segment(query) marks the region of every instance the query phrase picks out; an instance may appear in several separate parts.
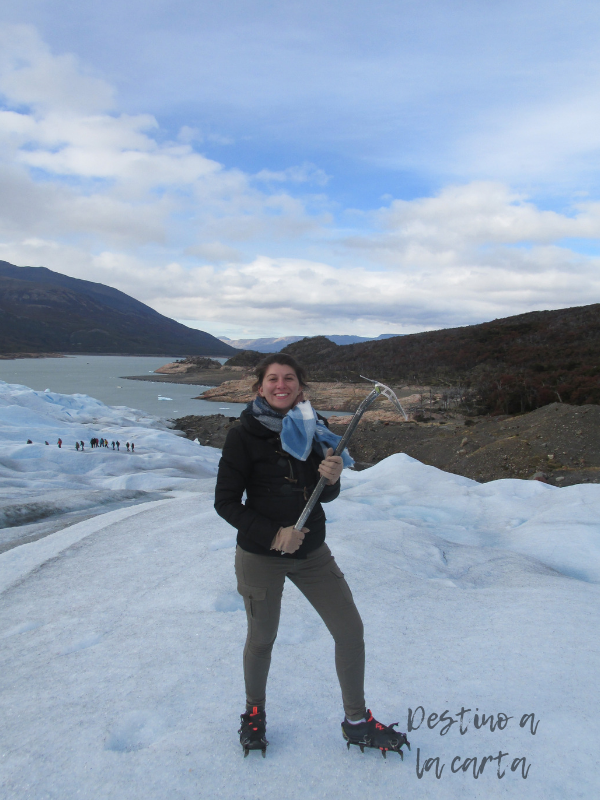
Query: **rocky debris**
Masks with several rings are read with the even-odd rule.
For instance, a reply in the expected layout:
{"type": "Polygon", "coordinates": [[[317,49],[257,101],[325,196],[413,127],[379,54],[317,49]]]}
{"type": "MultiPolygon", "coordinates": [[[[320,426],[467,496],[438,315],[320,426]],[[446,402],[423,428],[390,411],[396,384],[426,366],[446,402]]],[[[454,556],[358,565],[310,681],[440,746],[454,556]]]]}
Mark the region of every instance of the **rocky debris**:
{"type": "MultiPolygon", "coordinates": [[[[544,478],[549,483],[565,486],[585,482],[600,482],[600,405],[575,406],[556,403],[526,414],[510,417],[449,418],[446,422],[425,423],[370,419],[367,413],[353,434],[349,450],[360,466],[369,466],[396,452],[403,452],[427,464],[483,482],[505,478],[537,479],[544,478]]],[[[332,416],[329,421],[332,430],[342,436],[346,426],[332,416]]]]}
{"type": "Polygon", "coordinates": [[[174,428],[183,431],[188,439],[193,441],[197,439],[201,445],[222,449],[229,429],[240,423],[238,417],[228,417],[221,414],[202,416],[191,415],[174,420],[174,428]]]}
{"type": "MultiPolygon", "coordinates": [[[[394,453],[403,452],[424,463],[483,482],[505,478],[535,479],[558,486],[567,486],[584,482],[600,483],[600,405],[574,406],[557,403],[520,416],[467,418],[455,416],[435,423],[402,422],[395,412],[376,410],[365,413],[351,440],[349,449],[360,469],[370,466],[394,453]]],[[[202,444],[222,448],[228,430],[240,421],[236,418],[218,414],[204,417],[190,416],[175,420],[175,427],[202,444]]],[[[342,436],[349,418],[329,417],[329,423],[332,430],[342,436]]]]}

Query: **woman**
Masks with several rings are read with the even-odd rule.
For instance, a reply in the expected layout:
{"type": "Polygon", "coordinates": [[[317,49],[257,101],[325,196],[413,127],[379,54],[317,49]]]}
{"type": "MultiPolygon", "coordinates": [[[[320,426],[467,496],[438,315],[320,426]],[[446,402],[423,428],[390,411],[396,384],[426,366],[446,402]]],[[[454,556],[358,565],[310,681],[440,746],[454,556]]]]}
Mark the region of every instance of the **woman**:
{"type": "MultiPolygon", "coordinates": [[[[365,706],[363,625],[348,586],[325,541],[325,516],[321,504],[335,499],[339,495],[343,458],[334,454],[331,446],[339,441],[302,395],[307,382],[303,368],[289,355],[274,354],[265,358],[256,370],[255,398],[241,414],[241,424],[229,430],[220,461],[215,496],[215,510],[238,531],[235,564],[238,589],[244,600],[249,628],[243,656],[247,711],[241,715],[240,741],[247,756],[249,750],[259,749],[266,753],[266,686],[272,650],[277,633],[284,582],[287,577],[298,587],[322,618],[335,640],[335,661],[345,713],[342,730],[347,743],[399,752],[407,737],[375,721],[365,706]],[[293,527],[320,476],[327,478],[326,486],[302,531],[293,527]]],[[[348,465],[352,460],[344,453],[348,465]]]]}

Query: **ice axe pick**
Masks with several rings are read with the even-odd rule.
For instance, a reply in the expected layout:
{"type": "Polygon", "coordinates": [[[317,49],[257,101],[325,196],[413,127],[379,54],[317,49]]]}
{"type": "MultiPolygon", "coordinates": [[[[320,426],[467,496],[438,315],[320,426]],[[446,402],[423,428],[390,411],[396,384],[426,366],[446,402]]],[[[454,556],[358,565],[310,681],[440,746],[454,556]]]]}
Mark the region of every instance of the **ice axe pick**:
{"type": "MultiPolygon", "coordinates": [[[[374,384],[373,390],[361,402],[348,425],[346,430],[335,450],[334,455],[340,455],[347,445],[362,416],[372,403],[380,396],[386,396],[407,421],[407,416],[394,391],[389,387],[379,382],[360,376],[364,379],[374,384]]],[[[319,498],[327,482],[327,478],[321,477],[312,493],[294,527],[297,530],[301,530],[304,526],[319,498]]]]}

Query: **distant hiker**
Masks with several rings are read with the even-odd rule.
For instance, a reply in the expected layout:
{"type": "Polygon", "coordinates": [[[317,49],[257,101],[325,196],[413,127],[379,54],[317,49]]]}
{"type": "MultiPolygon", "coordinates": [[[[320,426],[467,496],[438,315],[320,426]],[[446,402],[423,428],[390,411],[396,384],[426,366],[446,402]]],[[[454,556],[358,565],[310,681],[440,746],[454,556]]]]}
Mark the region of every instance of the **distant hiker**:
{"type": "Polygon", "coordinates": [[[77,440],[75,447],[76,445],[76,451],[79,451],[80,447],[79,449],[79,443],[77,440]]]}
{"type": "Polygon", "coordinates": [[[47,441],[45,441],[45,445],[49,445],[49,442],[47,441]]]}
{"type": "Polygon", "coordinates": [[[84,442],[82,439],[80,442],[81,449],[83,452],[84,448],[84,442]]]}
{"type": "Polygon", "coordinates": [[[31,439],[28,439],[26,443],[28,444],[32,444],[33,443],[31,439]]]}
{"type": "Polygon", "coordinates": [[[120,448],[120,443],[117,439],[116,444],[118,452],[120,448]]]}
{"type": "Polygon", "coordinates": [[[112,444],[112,449],[114,452],[115,446],[115,442],[113,439],[112,444]]]}
{"type": "Polygon", "coordinates": [[[93,450],[94,446],[94,438],[91,438],[90,441],[90,446],[93,450]]]}
{"type": "Polygon", "coordinates": [[[215,496],[215,511],[237,530],[235,569],[247,616],[248,630],[243,659],[246,696],[246,711],[241,715],[240,740],[246,756],[249,750],[266,750],[266,688],[272,648],[277,634],[284,583],[288,577],[304,595],[324,621],[335,640],[335,659],[345,715],[341,729],[346,743],[380,749],[384,757],[387,751],[401,752],[407,736],[375,720],[365,704],[364,685],[365,654],[362,621],[344,577],[325,541],[325,515],[320,503],[333,501],[339,494],[343,460],[333,449],[341,439],[329,432],[326,420],[319,418],[303,395],[307,380],[303,369],[291,356],[279,353],[266,357],[256,369],[257,380],[251,389],[258,393],[241,414],[241,424],[229,429],[219,464],[215,496]],[[324,477],[326,486],[302,530],[293,527],[319,479],[324,477]]]}
{"type": "Polygon", "coordinates": [[[134,444],[135,443],[131,442],[131,451],[133,454],[134,450],[134,444]]]}
{"type": "Polygon", "coordinates": [[[129,452],[130,448],[130,444],[128,441],[126,444],[127,452],[129,452]]]}
{"type": "Polygon", "coordinates": [[[57,443],[59,450],[62,446],[62,439],[60,438],[58,438],[57,443]]]}

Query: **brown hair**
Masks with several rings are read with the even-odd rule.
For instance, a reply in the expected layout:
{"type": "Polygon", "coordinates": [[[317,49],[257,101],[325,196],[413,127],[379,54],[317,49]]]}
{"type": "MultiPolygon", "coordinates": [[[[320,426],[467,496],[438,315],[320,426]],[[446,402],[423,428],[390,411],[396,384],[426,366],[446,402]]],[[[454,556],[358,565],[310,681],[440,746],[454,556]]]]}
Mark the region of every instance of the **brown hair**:
{"type": "Polygon", "coordinates": [[[266,373],[269,366],[275,363],[291,367],[294,371],[299,381],[300,385],[303,389],[307,387],[307,379],[305,370],[292,356],[281,353],[276,353],[269,355],[258,364],[255,370],[256,381],[252,386],[252,391],[257,392],[262,385],[266,373]]]}

